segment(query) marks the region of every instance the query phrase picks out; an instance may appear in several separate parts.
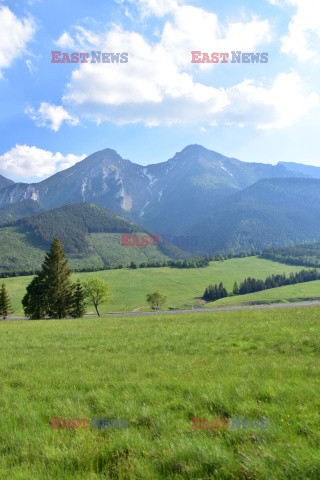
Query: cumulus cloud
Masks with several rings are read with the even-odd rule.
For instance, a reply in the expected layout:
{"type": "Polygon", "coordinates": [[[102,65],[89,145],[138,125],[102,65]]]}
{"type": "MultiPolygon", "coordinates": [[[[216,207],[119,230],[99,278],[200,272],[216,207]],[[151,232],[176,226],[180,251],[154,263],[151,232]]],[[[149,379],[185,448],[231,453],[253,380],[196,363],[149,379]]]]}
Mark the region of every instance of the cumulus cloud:
{"type": "MultiPolygon", "coordinates": [[[[129,64],[83,64],[73,72],[64,100],[82,115],[95,121],[108,120],[119,124],[143,122],[148,126],[194,123],[206,121],[212,124],[219,122],[238,125],[251,124],[261,128],[278,128],[289,125],[301,116],[305,114],[318,103],[318,95],[305,93],[301,79],[296,73],[281,74],[273,81],[264,86],[249,79],[230,88],[216,88],[196,82],[192,73],[185,68],[183,50],[185,43],[189,44],[186,33],[192,29],[180,17],[173,30],[173,25],[165,27],[161,41],[155,44],[149,44],[141,35],[134,32],[126,32],[116,27],[106,35],[101,41],[115,52],[120,44],[130,55],[129,64]]],[[[242,48],[247,51],[253,50],[253,44],[269,37],[269,30],[262,21],[263,30],[256,19],[248,24],[231,24],[221,33],[215,14],[203,28],[207,32],[216,23],[216,34],[220,39],[221,51],[225,51],[231,38],[237,39],[239,32],[247,32],[242,37],[242,48]],[[253,33],[260,27],[260,36],[253,33]]],[[[199,34],[198,42],[204,46],[205,38],[199,34]]],[[[184,14],[191,20],[192,14],[184,14]]]]}
{"type": "Polygon", "coordinates": [[[278,75],[272,84],[267,88],[260,85],[255,85],[253,80],[246,80],[240,84],[226,90],[229,102],[229,104],[220,115],[221,120],[228,121],[232,118],[232,122],[242,126],[248,122],[256,125],[258,129],[282,128],[290,125],[302,116],[307,114],[312,108],[319,105],[319,97],[316,93],[305,94],[303,84],[299,76],[295,71],[288,74],[282,73],[278,75]]]}
{"type": "Polygon", "coordinates": [[[35,32],[35,24],[32,18],[27,18],[19,19],[14,14],[7,6],[0,6],[0,79],[2,76],[2,70],[11,66],[14,60],[22,55],[26,48],[27,43],[31,40],[35,32]]]}
{"type": "MultiPolygon", "coordinates": [[[[300,77],[294,72],[281,74],[271,81],[264,80],[264,85],[251,78],[228,88],[209,86],[196,80],[201,69],[217,68],[212,64],[191,64],[191,50],[211,52],[213,44],[215,51],[228,52],[235,49],[250,52],[263,51],[273,37],[269,22],[254,17],[246,21],[220,23],[216,14],[208,12],[202,8],[186,5],[180,0],[139,0],[138,5],[144,15],[162,16],[169,13],[156,42],[151,42],[135,31],[125,31],[114,25],[109,31],[99,34],[76,26],[71,33],[64,32],[57,42],[60,46],[69,44],[78,51],[98,50],[108,52],[129,52],[129,62],[125,64],[109,63],[79,64],[73,72],[62,99],[64,107],[60,107],[64,113],[51,127],[57,131],[64,121],[70,124],[76,124],[78,120],[66,113],[73,110],[81,117],[90,119],[98,124],[102,121],[110,121],[121,124],[142,122],[150,126],[208,122],[211,126],[219,123],[243,125],[251,124],[259,128],[278,128],[290,125],[318,103],[318,95],[306,91],[300,77]]],[[[41,125],[43,115],[38,116],[30,112],[41,125]]],[[[122,5],[126,2],[118,0],[122,5]]]]}
{"type": "Polygon", "coordinates": [[[45,126],[50,128],[54,131],[58,131],[64,121],[69,125],[77,125],[79,122],[78,118],[71,116],[62,106],[58,106],[44,102],[42,102],[38,110],[36,110],[32,107],[27,107],[24,112],[33,120],[34,120],[37,126],[45,126]]]}
{"type": "Polygon", "coordinates": [[[38,148],[34,146],[21,145],[17,145],[11,149],[11,150],[0,156],[0,172],[7,177],[13,178],[18,181],[21,179],[32,178],[32,177],[41,178],[48,176],[65,169],[84,159],[87,155],[78,156],[73,154],[69,154],[64,156],[59,152],[55,153],[38,148]]]}
{"type": "MultiPolygon", "coordinates": [[[[224,25],[220,23],[216,14],[205,11],[204,9],[192,6],[184,5],[179,8],[174,14],[172,19],[168,20],[165,24],[159,45],[168,53],[172,53],[177,64],[184,67],[190,67],[190,52],[193,50],[198,50],[206,52],[211,52],[213,47],[215,52],[229,52],[232,50],[241,50],[247,52],[255,51],[258,47],[263,46],[264,49],[272,38],[271,26],[267,20],[262,21],[254,17],[246,22],[229,22],[224,25]]],[[[207,69],[214,68],[213,64],[202,65],[207,69]]]]}
{"type": "Polygon", "coordinates": [[[320,24],[320,4],[319,0],[269,0],[272,4],[280,6],[287,5],[296,7],[296,12],[290,21],[287,34],[281,38],[282,45],[281,49],[284,53],[289,54],[296,55],[299,61],[304,61],[316,58],[319,54],[320,24]]]}

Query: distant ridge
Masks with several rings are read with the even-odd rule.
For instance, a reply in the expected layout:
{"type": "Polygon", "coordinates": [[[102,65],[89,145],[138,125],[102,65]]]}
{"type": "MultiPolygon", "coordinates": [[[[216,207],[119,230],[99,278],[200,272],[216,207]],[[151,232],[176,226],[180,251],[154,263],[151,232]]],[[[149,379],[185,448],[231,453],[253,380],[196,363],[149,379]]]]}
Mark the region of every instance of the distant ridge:
{"type": "MultiPolygon", "coordinates": [[[[139,165],[121,157],[115,150],[108,148],[94,153],[73,166],[38,183],[14,183],[7,179],[10,184],[0,190],[0,208],[29,200],[37,202],[45,211],[81,202],[93,203],[153,232],[170,236],[191,234],[196,235],[198,226],[203,225],[200,229],[202,237],[201,241],[204,252],[215,249],[241,248],[254,248],[264,243],[258,239],[257,230],[269,222],[271,231],[275,231],[279,222],[279,233],[284,225],[288,225],[288,230],[277,238],[267,232],[264,242],[268,246],[289,242],[318,240],[309,227],[310,215],[308,211],[303,213],[297,196],[305,194],[295,190],[294,184],[289,179],[320,179],[320,168],[280,161],[277,165],[244,162],[208,149],[196,144],[187,146],[167,161],[156,164],[152,163],[152,157],[148,166],[139,165]],[[290,205],[283,205],[287,212],[272,212],[271,195],[276,196],[276,190],[285,186],[286,193],[292,188],[292,199],[286,194],[283,198],[300,209],[301,219],[295,216],[293,211],[289,216],[290,205]],[[272,194],[258,183],[268,179],[284,179],[283,185],[274,183],[272,194]],[[202,239],[207,237],[206,229],[214,231],[221,214],[220,230],[211,241],[202,239]],[[229,239],[226,232],[230,229],[230,235],[237,235],[240,219],[242,219],[239,241],[229,239]],[[300,222],[306,230],[300,233],[298,225],[294,226],[296,221],[300,222]],[[251,218],[246,218],[246,210],[251,212],[251,218]],[[255,199],[256,205],[252,204],[250,197],[255,199]],[[289,222],[289,217],[295,219],[289,222]]],[[[276,209],[280,208],[278,204],[273,204],[276,209]]]]}

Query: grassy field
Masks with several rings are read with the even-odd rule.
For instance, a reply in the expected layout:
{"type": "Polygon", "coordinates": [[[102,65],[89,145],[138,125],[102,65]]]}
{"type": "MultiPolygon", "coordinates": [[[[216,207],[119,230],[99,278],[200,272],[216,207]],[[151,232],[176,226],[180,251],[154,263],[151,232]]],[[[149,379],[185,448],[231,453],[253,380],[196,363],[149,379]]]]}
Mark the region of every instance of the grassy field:
{"type": "Polygon", "coordinates": [[[270,311],[246,311],[146,317],[10,322],[0,322],[1,345],[0,366],[1,375],[0,478],[14,480],[174,480],[208,479],[271,480],[318,480],[320,476],[320,432],[319,425],[320,349],[319,322],[320,308],[311,308],[270,311]],[[206,419],[240,417],[244,419],[268,418],[268,429],[192,430],[192,416],[206,419]],[[89,429],[51,429],[51,417],[67,419],[100,417],[106,419],[128,419],[128,429],[101,430],[89,429]]]}
{"type": "MultiPolygon", "coordinates": [[[[223,282],[227,289],[231,291],[235,280],[239,282],[248,276],[263,278],[270,274],[284,272],[288,274],[292,271],[300,271],[301,267],[290,266],[256,257],[244,258],[232,259],[222,262],[211,262],[209,267],[196,269],[154,268],[132,270],[132,269],[100,271],[99,272],[74,274],[74,279],[84,280],[90,277],[99,277],[110,283],[113,297],[110,303],[101,307],[101,313],[116,312],[125,312],[146,305],[146,293],[151,290],[158,289],[167,296],[167,302],[162,309],[175,308],[191,308],[192,305],[196,306],[203,303],[199,298],[209,284],[223,282]]],[[[21,301],[31,277],[17,277],[4,280],[13,300],[15,315],[23,315],[21,301]]],[[[88,311],[94,313],[94,308],[90,305],[88,311]]]]}
{"type": "Polygon", "coordinates": [[[294,285],[290,285],[245,295],[224,298],[214,302],[207,303],[206,307],[210,308],[214,308],[215,306],[248,304],[254,302],[282,302],[286,303],[292,301],[297,301],[309,298],[320,298],[320,281],[313,281],[294,285]]]}

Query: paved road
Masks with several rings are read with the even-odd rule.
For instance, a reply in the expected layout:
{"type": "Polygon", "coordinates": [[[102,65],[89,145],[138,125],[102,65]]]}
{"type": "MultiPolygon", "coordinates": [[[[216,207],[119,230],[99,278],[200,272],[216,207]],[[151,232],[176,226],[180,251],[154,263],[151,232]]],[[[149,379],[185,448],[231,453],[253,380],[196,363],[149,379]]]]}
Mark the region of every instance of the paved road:
{"type": "MultiPolygon", "coordinates": [[[[231,307],[219,307],[211,309],[203,309],[181,310],[150,312],[123,313],[102,314],[101,317],[121,317],[139,316],[158,315],[164,315],[196,313],[213,312],[235,311],[242,310],[256,310],[273,309],[292,308],[309,307],[320,306],[320,301],[315,301],[311,302],[287,303],[278,304],[264,305],[245,306],[231,307]]],[[[11,317],[7,320],[28,320],[24,317],[11,317]]],[[[96,315],[86,315],[84,316],[89,318],[96,317],[96,315]]]]}

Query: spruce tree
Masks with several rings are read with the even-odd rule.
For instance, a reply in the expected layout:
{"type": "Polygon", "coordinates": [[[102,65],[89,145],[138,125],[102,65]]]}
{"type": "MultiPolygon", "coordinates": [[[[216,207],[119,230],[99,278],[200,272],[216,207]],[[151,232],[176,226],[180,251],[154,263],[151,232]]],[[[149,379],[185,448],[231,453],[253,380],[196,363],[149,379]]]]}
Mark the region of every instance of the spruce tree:
{"type": "Polygon", "coordinates": [[[218,292],[218,298],[223,298],[228,296],[228,295],[227,291],[223,285],[222,281],[219,285],[218,292]]]}
{"type": "Polygon", "coordinates": [[[42,266],[42,270],[46,285],[47,307],[47,315],[51,318],[65,318],[70,312],[72,308],[72,287],[70,277],[72,270],[67,267],[68,262],[59,239],[55,238],[51,246],[49,251],[45,256],[42,266]]]}
{"type": "Polygon", "coordinates": [[[8,315],[13,312],[10,298],[7,292],[5,283],[3,283],[1,287],[0,294],[0,315],[3,316],[3,320],[5,320],[8,315]]]}
{"type": "Polygon", "coordinates": [[[73,286],[73,297],[71,315],[74,318],[79,318],[83,317],[86,312],[85,292],[79,280],[73,286]]]}
{"type": "Polygon", "coordinates": [[[212,301],[218,300],[220,297],[219,298],[219,293],[217,284],[215,284],[214,289],[212,295],[212,301]]]}
{"type": "Polygon", "coordinates": [[[239,293],[239,288],[237,282],[235,282],[233,288],[233,293],[234,295],[238,295],[239,293]]]}
{"type": "Polygon", "coordinates": [[[22,301],[23,308],[26,316],[32,319],[41,319],[45,318],[47,309],[47,304],[46,285],[43,274],[40,273],[35,277],[27,287],[27,291],[22,301]]]}
{"type": "Polygon", "coordinates": [[[45,256],[41,271],[32,281],[27,288],[27,292],[22,301],[26,317],[27,316],[36,320],[47,316],[51,318],[63,318],[70,314],[73,306],[73,291],[70,276],[72,272],[67,266],[68,261],[66,257],[59,239],[55,238],[51,246],[49,251],[45,256]]]}

